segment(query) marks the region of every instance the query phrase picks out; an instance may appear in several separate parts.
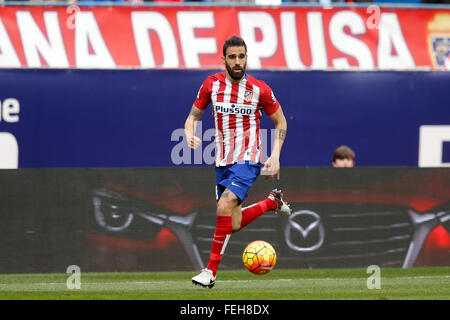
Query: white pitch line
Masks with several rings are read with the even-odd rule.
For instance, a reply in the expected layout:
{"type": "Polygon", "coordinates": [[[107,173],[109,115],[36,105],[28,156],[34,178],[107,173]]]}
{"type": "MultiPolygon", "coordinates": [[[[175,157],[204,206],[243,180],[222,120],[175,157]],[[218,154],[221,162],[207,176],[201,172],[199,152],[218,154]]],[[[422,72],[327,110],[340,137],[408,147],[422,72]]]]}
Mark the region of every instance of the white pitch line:
{"type": "MultiPolygon", "coordinates": [[[[261,281],[268,282],[276,282],[280,281],[284,282],[297,281],[333,281],[340,280],[338,281],[353,280],[366,280],[365,276],[360,278],[299,278],[291,279],[287,278],[275,279],[258,279],[236,280],[217,280],[217,282],[226,283],[244,283],[261,281]]],[[[106,282],[82,282],[82,284],[87,285],[109,285],[132,284],[153,285],[158,284],[169,283],[180,283],[176,280],[171,280],[167,281],[163,280],[159,280],[157,281],[128,281],[106,282]]],[[[440,276],[417,276],[395,277],[384,277],[385,280],[403,280],[426,279],[446,279],[450,278],[450,275],[444,275],[440,276]]],[[[57,285],[65,285],[65,282],[57,283],[46,283],[38,282],[31,285],[37,285],[41,286],[50,285],[48,286],[57,285]]],[[[0,291],[2,285],[15,285],[10,283],[8,284],[0,284],[0,291]]],[[[188,281],[189,279],[185,280],[188,281]]]]}
{"type": "MultiPolygon", "coordinates": [[[[263,280],[265,279],[257,280],[217,280],[217,282],[241,282],[264,281],[328,281],[343,280],[341,281],[348,280],[366,280],[365,276],[360,278],[307,278],[285,279],[277,279],[263,280]]],[[[450,278],[450,275],[445,275],[443,276],[420,276],[398,277],[384,277],[384,279],[397,279],[401,280],[422,279],[435,279],[450,278]]]]}

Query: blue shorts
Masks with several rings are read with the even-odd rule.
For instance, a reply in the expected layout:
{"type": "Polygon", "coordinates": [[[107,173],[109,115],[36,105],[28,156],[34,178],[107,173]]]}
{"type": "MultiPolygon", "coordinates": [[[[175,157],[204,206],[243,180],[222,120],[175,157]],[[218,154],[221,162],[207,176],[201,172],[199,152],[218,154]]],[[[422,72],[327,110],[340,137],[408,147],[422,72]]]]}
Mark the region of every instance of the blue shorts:
{"type": "Polygon", "coordinates": [[[263,165],[253,162],[245,161],[222,167],[216,167],[216,201],[219,200],[224,190],[227,188],[235,194],[239,199],[241,204],[248,195],[248,191],[260,173],[261,169],[263,165]]]}

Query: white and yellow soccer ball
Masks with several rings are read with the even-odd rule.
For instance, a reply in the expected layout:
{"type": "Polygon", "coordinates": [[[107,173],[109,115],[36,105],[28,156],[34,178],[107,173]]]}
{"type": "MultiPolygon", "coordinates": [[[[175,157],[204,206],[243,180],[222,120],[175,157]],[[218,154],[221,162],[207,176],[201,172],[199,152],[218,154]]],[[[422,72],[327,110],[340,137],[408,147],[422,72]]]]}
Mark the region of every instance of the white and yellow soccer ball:
{"type": "Polygon", "coordinates": [[[247,270],[257,275],[261,275],[266,274],[272,270],[275,266],[277,257],[276,252],[272,245],[265,241],[261,240],[257,240],[248,244],[244,250],[242,258],[243,259],[243,263],[247,270]]]}

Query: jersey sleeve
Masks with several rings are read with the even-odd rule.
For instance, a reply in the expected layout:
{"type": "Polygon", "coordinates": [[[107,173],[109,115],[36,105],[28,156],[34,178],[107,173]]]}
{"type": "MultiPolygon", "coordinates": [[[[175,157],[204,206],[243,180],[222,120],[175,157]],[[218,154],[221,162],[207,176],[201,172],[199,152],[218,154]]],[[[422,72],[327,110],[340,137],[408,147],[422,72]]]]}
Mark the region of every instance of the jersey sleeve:
{"type": "Polygon", "coordinates": [[[209,104],[210,104],[211,100],[211,81],[209,77],[203,82],[203,83],[200,88],[197,95],[195,102],[194,100],[194,105],[198,108],[202,110],[206,109],[209,104]]]}
{"type": "Polygon", "coordinates": [[[280,105],[274,94],[272,90],[267,84],[263,82],[260,100],[261,105],[265,113],[270,116],[272,114],[276,112],[280,106],[280,105]]]}

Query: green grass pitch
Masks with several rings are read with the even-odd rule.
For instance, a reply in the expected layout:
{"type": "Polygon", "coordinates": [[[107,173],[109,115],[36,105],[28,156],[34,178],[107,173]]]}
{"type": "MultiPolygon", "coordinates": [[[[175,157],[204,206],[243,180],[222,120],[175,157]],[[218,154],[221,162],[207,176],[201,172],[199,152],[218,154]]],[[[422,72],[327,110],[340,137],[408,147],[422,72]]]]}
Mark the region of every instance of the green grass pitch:
{"type": "Polygon", "coordinates": [[[368,289],[367,280],[371,275],[364,269],[314,269],[291,270],[275,269],[266,275],[256,276],[245,270],[227,271],[219,271],[215,287],[211,289],[194,286],[191,281],[191,277],[197,274],[197,271],[187,272],[153,272],[139,273],[135,272],[89,273],[81,271],[81,289],[68,289],[66,284],[69,274],[0,274],[0,299],[25,299],[29,300],[40,299],[52,300],[57,299],[80,299],[84,300],[101,299],[138,300],[142,299],[153,300],[270,300],[343,299],[394,300],[417,299],[450,300],[450,267],[434,267],[432,268],[413,268],[409,269],[381,268],[381,289],[368,289]]]}

